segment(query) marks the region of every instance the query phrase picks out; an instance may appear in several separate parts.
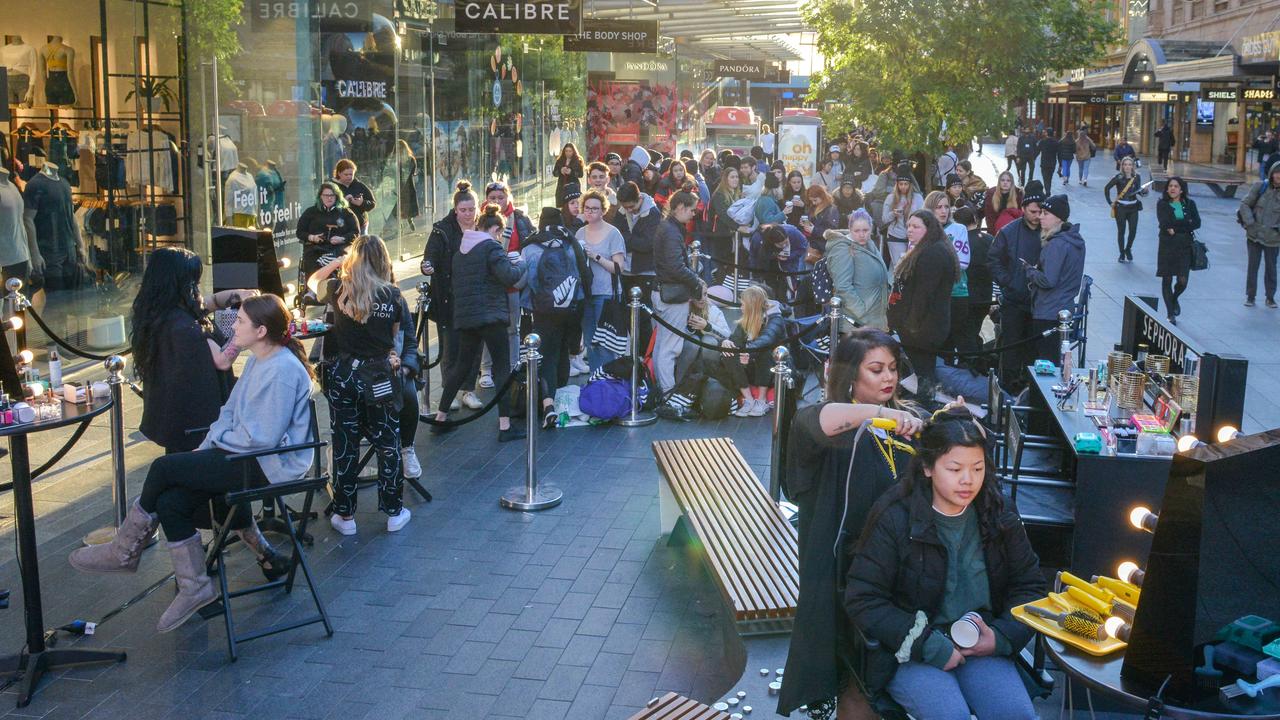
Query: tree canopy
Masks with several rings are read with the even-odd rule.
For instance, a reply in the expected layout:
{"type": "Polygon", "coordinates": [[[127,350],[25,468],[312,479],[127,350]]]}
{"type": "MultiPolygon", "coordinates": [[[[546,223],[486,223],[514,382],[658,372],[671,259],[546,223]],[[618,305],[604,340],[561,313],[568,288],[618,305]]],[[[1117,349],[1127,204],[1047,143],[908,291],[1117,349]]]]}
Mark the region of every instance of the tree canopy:
{"type": "Polygon", "coordinates": [[[824,119],[831,127],[847,127],[859,122],[877,129],[882,144],[902,149],[936,151],[945,143],[944,139],[1006,134],[1012,127],[1015,101],[1042,96],[1046,76],[1092,63],[1117,39],[1117,25],[1106,18],[1107,0],[953,0],[811,0],[803,9],[809,23],[816,30],[818,50],[826,56],[827,66],[812,79],[809,99],[824,104],[824,119]]]}

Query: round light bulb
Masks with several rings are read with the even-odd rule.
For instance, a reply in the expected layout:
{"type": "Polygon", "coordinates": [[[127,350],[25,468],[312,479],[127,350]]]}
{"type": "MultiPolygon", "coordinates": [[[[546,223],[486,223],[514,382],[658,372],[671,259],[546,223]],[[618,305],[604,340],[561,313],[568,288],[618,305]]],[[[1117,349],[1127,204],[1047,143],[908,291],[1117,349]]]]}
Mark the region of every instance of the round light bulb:
{"type": "Polygon", "coordinates": [[[1137,506],[1130,511],[1129,518],[1131,525],[1137,529],[1145,529],[1144,524],[1149,516],[1153,514],[1150,509],[1144,506],[1137,506]]]}
{"type": "Polygon", "coordinates": [[[5,323],[9,329],[16,331],[21,330],[24,325],[23,319],[19,316],[16,315],[9,318],[5,323]]]}
{"type": "Polygon", "coordinates": [[[296,293],[296,284],[290,283],[285,286],[286,294],[292,295],[292,294],[296,293]]]}
{"type": "Polygon", "coordinates": [[[279,267],[282,269],[286,269],[290,267],[292,263],[291,259],[288,257],[284,257],[279,260],[279,267]]]}
{"type": "Polygon", "coordinates": [[[1219,429],[1216,436],[1217,442],[1224,443],[1234,439],[1241,434],[1239,430],[1233,426],[1229,425],[1225,425],[1219,429]]]}
{"type": "Polygon", "coordinates": [[[29,350],[24,349],[18,353],[18,358],[22,364],[31,364],[34,359],[34,354],[29,350]]]}
{"type": "Polygon", "coordinates": [[[1108,618],[1104,623],[1105,630],[1108,636],[1127,642],[1130,628],[1121,618],[1113,616],[1108,618]]]}
{"type": "Polygon", "coordinates": [[[1125,582],[1132,584],[1134,575],[1140,568],[1134,561],[1125,561],[1120,563],[1117,569],[1117,578],[1125,582]]]}
{"type": "Polygon", "coordinates": [[[1188,434],[1179,438],[1177,442],[1177,448],[1179,452],[1187,452],[1203,444],[1200,440],[1193,435],[1188,434]]]}

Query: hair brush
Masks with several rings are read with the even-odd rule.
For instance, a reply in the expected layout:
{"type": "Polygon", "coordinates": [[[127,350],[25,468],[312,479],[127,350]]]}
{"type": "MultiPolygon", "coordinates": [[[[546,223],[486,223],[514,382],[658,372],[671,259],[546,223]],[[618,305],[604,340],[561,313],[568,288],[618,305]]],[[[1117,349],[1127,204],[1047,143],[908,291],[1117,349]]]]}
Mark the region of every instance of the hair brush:
{"type": "Polygon", "coordinates": [[[1025,610],[1029,613],[1047,619],[1055,621],[1060,627],[1070,633],[1096,642],[1104,640],[1106,636],[1104,627],[1095,614],[1086,610],[1076,610],[1059,614],[1033,605],[1026,605],[1025,610]]]}

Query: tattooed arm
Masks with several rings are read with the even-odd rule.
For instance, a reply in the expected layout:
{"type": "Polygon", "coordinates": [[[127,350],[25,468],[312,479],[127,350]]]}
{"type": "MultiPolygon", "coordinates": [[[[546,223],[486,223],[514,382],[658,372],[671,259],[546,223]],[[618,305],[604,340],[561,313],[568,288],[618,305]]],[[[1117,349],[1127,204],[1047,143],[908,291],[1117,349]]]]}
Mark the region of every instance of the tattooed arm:
{"type": "Polygon", "coordinates": [[[897,426],[894,432],[904,436],[909,436],[918,433],[923,425],[922,421],[914,415],[908,412],[873,404],[828,403],[823,406],[819,416],[819,421],[823,432],[830,437],[856,429],[866,420],[878,417],[890,419],[896,422],[897,426]]]}

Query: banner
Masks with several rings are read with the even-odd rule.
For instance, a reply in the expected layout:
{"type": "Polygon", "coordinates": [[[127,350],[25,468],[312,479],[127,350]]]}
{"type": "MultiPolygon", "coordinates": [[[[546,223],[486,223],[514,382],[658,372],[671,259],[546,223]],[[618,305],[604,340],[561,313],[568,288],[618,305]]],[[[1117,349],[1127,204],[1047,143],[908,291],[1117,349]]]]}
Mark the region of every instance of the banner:
{"type": "Polygon", "coordinates": [[[582,32],[581,0],[458,0],[455,6],[455,31],[461,33],[474,33],[497,34],[502,33],[576,35],[582,32]]]}
{"type": "Polygon", "coordinates": [[[583,30],[580,35],[565,35],[564,40],[564,50],[579,52],[597,51],[602,52],[619,52],[643,54],[657,54],[658,25],[655,21],[605,20],[585,20],[583,30]]]}
{"type": "Polygon", "coordinates": [[[777,156],[784,164],[788,173],[799,170],[804,176],[807,185],[816,172],[819,155],[818,133],[820,125],[814,124],[782,123],[778,129],[777,156]]]}

